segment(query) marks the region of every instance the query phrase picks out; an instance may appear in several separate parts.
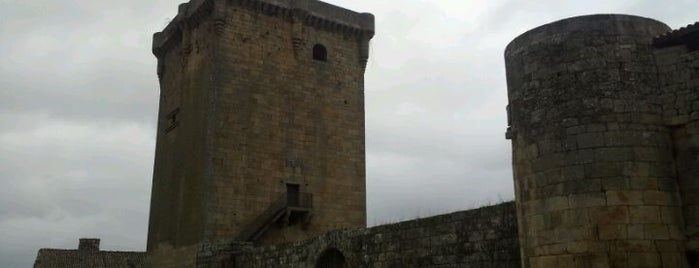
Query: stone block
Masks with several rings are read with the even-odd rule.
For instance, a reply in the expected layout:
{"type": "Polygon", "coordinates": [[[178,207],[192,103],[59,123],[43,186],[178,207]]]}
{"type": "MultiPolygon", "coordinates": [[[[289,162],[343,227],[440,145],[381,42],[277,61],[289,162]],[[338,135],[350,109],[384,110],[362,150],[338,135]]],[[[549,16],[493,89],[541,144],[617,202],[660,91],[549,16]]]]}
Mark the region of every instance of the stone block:
{"type": "Polygon", "coordinates": [[[641,191],[646,190],[655,190],[659,189],[659,182],[656,178],[650,177],[632,177],[628,179],[629,185],[629,189],[633,190],[637,190],[641,191]]]}
{"type": "Polygon", "coordinates": [[[592,149],[584,149],[582,150],[573,151],[565,153],[565,162],[566,166],[582,165],[586,164],[590,164],[594,162],[594,150],[592,149]]]}
{"type": "Polygon", "coordinates": [[[589,164],[585,166],[585,172],[588,177],[592,178],[615,177],[623,176],[625,172],[624,164],[620,163],[600,162],[602,163],[595,163],[589,164]]]}
{"type": "Polygon", "coordinates": [[[605,268],[609,266],[609,258],[606,253],[596,254],[586,254],[574,255],[573,261],[570,267],[581,268],[605,268]]]}
{"type": "Polygon", "coordinates": [[[566,249],[568,253],[576,254],[594,252],[602,252],[607,251],[609,247],[606,242],[588,241],[580,241],[576,242],[565,243],[567,245],[566,249]]]}
{"type": "Polygon", "coordinates": [[[566,253],[567,247],[568,244],[562,243],[564,244],[557,244],[545,245],[539,246],[534,248],[534,255],[537,256],[543,256],[558,255],[566,253]]]}
{"type": "Polygon", "coordinates": [[[627,177],[612,177],[610,178],[605,178],[601,179],[602,186],[602,190],[608,191],[609,190],[625,190],[629,189],[627,177]]]}
{"type": "Polygon", "coordinates": [[[568,198],[564,196],[558,196],[556,197],[549,198],[543,200],[546,211],[555,211],[568,209],[570,207],[568,198]]]}
{"type": "Polygon", "coordinates": [[[605,145],[610,146],[622,146],[635,145],[627,139],[626,131],[611,131],[604,133],[605,145]]]}
{"type": "Polygon", "coordinates": [[[563,142],[563,144],[564,150],[569,151],[578,149],[577,142],[577,138],[574,136],[567,136],[563,142]]]}
{"type": "Polygon", "coordinates": [[[585,126],[573,126],[571,127],[567,127],[566,130],[566,135],[567,133],[570,137],[571,136],[585,132],[585,126]]]}
{"type": "Polygon", "coordinates": [[[584,165],[575,165],[573,166],[568,166],[561,168],[561,179],[564,181],[581,180],[585,178],[585,169],[584,165]]]}
{"type": "Polygon", "coordinates": [[[644,113],[640,114],[640,122],[644,124],[660,124],[662,121],[663,123],[663,116],[662,116],[658,114],[657,114],[644,113]]]}
{"type": "MultiPolygon", "coordinates": [[[[648,176],[653,177],[659,177],[663,178],[672,177],[676,176],[674,167],[672,163],[656,163],[648,166],[648,176]]],[[[640,175],[638,176],[642,176],[644,175],[640,175]]]]}
{"type": "Polygon", "coordinates": [[[577,144],[578,148],[596,148],[601,147],[605,145],[605,134],[601,132],[595,132],[591,133],[582,133],[577,135],[577,144]]]}
{"type": "Polygon", "coordinates": [[[662,223],[662,219],[659,207],[655,206],[630,206],[629,211],[630,221],[633,223],[662,223]]]}
{"type": "Polygon", "coordinates": [[[665,123],[666,121],[668,125],[676,126],[678,125],[682,125],[687,123],[691,120],[688,114],[680,114],[678,115],[671,115],[665,116],[663,119],[665,123]]]}
{"type": "Polygon", "coordinates": [[[529,227],[532,231],[540,231],[546,229],[545,221],[544,219],[544,215],[540,214],[536,214],[534,215],[530,215],[526,216],[529,227]]]}
{"type": "Polygon", "coordinates": [[[542,140],[544,141],[540,141],[537,145],[539,153],[540,154],[546,154],[560,152],[565,150],[565,148],[562,142],[558,140],[542,140]]]}
{"type": "Polygon", "coordinates": [[[656,247],[659,252],[682,252],[686,251],[686,249],[682,241],[670,241],[664,240],[666,241],[655,241],[656,247]]]}
{"type": "Polygon", "coordinates": [[[670,239],[670,235],[667,224],[658,223],[660,224],[645,224],[644,227],[644,239],[662,240],[666,240],[670,239]]]}
{"type": "Polygon", "coordinates": [[[527,146],[523,146],[515,150],[514,151],[514,156],[516,160],[528,160],[537,158],[539,154],[538,153],[538,147],[536,143],[527,146]]]}
{"type": "Polygon", "coordinates": [[[545,214],[544,221],[545,229],[550,230],[561,228],[576,228],[589,226],[589,218],[586,211],[583,209],[569,209],[571,210],[555,211],[545,214]]]}
{"type": "Polygon", "coordinates": [[[568,228],[559,228],[554,231],[554,241],[561,243],[566,242],[585,240],[592,240],[596,239],[596,232],[595,228],[591,227],[572,227],[568,228]]]}
{"type": "Polygon", "coordinates": [[[622,205],[639,205],[643,204],[643,191],[606,191],[606,199],[607,205],[611,206],[622,205]]]}
{"type": "Polygon", "coordinates": [[[646,267],[655,267],[653,268],[661,267],[662,264],[660,256],[658,253],[644,253],[630,252],[628,255],[629,262],[628,260],[629,267],[639,267],[637,268],[646,267]]]}
{"type": "Polygon", "coordinates": [[[544,171],[542,175],[546,184],[554,184],[559,183],[565,181],[562,177],[561,174],[561,170],[557,169],[553,169],[553,170],[544,171]]]}
{"type": "Polygon", "coordinates": [[[622,175],[632,177],[647,177],[649,176],[649,172],[650,166],[648,163],[640,162],[627,162],[623,167],[623,171],[622,175]]]}
{"type": "Polygon", "coordinates": [[[656,250],[653,242],[646,240],[633,240],[629,239],[627,240],[619,240],[611,242],[610,250],[613,251],[628,252],[626,253],[637,252],[652,252],[656,250]]]}
{"type": "Polygon", "coordinates": [[[571,195],[568,197],[569,203],[570,208],[578,208],[597,207],[606,205],[606,198],[604,193],[586,193],[588,194],[583,194],[571,195]]]}
{"type": "Polygon", "coordinates": [[[613,252],[609,252],[610,263],[609,264],[610,267],[628,267],[628,253],[619,251],[611,251],[613,252]]]}
{"type": "Polygon", "coordinates": [[[677,181],[673,178],[661,178],[657,179],[658,190],[672,192],[676,192],[678,189],[677,181]]]}
{"type": "Polygon", "coordinates": [[[610,206],[608,207],[604,207],[592,208],[588,209],[588,213],[591,223],[596,225],[621,224],[629,222],[629,212],[627,206],[610,206]]]}
{"type": "Polygon", "coordinates": [[[649,205],[669,206],[670,205],[679,205],[677,204],[673,204],[673,199],[670,193],[662,191],[650,190],[648,191],[644,191],[643,194],[643,200],[644,204],[649,205]]]}
{"type": "Polygon", "coordinates": [[[563,265],[560,260],[560,259],[560,255],[555,256],[533,257],[529,258],[529,267],[559,267],[563,265]]]}
{"type": "Polygon", "coordinates": [[[564,194],[576,194],[595,193],[599,193],[602,188],[602,179],[588,179],[584,180],[578,180],[566,182],[564,184],[564,194]]]}
{"type": "Polygon", "coordinates": [[[544,200],[528,200],[530,201],[525,201],[521,204],[526,212],[531,215],[541,214],[545,212],[546,207],[544,203],[544,200]]]}
{"type": "Polygon", "coordinates": [[[668,230],[670,239],[677,241],[682,241],[686,240],[688,236],[691,237],[691,232],[689,231],[685,231],[685,229],[688,229],[692,227],[684,227],[676,225],[668,225],[668,230]]]}
{"type": "Polygon", "coordinates": [[[680,252],[663,252],[662,254],[661,252],[662,267],[668,267],[685,268],[689,268],[689,264],[688,264],[686,255],[680,252]]]}
{"type": "Polygon", "coordinates": [[[660,155],[657,148],[655,147],[642,147],[638,146],[640,147],[635,147],[633,148],[635,160],[638,161],[659,161],[660,155]]]}
{"type": "Polygon", "coordinates": [[[608,148],[598,148],[594,149],[595,155],[595,160],[598,162],[617,162],[630,161],[635,159],[635,153],[633,149],[628,147],[610,147],[608,148]]]}
{"type": "Polygon", "coordinates": [[[644,239],[645,235],[644,226],[644,224],[628,224],[626,230],[627,228],[627,235],[628,239],[637,240],[644,239]]]}
{"type": "Polygon", "coordinates": [[[606,225],[597,225],[599,237],[600,240],[619,240],[627,238],[627,226],[624,224],[610,224],[606,225]]]}

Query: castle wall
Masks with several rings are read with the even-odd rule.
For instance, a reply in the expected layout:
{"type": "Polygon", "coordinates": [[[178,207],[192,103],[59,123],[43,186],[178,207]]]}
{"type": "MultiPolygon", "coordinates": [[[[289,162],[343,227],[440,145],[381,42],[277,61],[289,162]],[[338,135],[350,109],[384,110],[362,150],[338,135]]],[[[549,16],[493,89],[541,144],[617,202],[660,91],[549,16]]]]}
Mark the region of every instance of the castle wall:
{"type": "Polygon", "coordinates": [[[234,267],[322,267],[322,255],[329,250],[338,250],[343,255],[346,267],[494,267],[502,268],[520,266],[517,231],[514,202],[509,202],[498,205],[375,227],[366,229],[335,231],[304,241],[265,247],[247,248],[234,255],[234,267]]]}
{"type": "Polygon", "coordinates": [[[516,199],[523,267],[687,267],[684,244],[684,224],[673,155],[673,130],[665,125],[663,107],[657,102],[658,74],[651,40],[655,36],[670,30],[662,23],[644,18],[620,15],[594,15],[567,19],[542,26],[519,36],[506,49],[510,120],[508,135],[512,140],[516,199]]]}
{"type": "Polygon", "coordinates": [[[699,51],[690,49],[684,43],[655,50],[655,56],[657,60],[659,75],[659,103],[663,106],[664,120],[673,132],[674,144],[674,155],[676,162],[676,168],[683,208],[683,215],[686,223],[685,232],[688,239],[688,256],[693,265],[699,265],[699,89],[699,51]]]}

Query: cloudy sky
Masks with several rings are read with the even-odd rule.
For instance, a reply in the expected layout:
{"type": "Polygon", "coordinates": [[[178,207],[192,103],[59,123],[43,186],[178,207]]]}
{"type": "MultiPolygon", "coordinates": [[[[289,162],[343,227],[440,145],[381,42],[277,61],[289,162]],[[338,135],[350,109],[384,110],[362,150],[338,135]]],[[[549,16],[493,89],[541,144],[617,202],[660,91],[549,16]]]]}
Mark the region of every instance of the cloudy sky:
{"type": "MultiPolygon", "coordinates": [[[[123,0],[119,1],[41,0],[0,0],[0,267],[30,267],[40,247],[75,248],[79,237],[101,237],[103,248],[118,250],[144,250],[145,246],[154,148],[158,89],[155,58],[150,54],[152,33],[161,30],[175,14],[180,0],[123,0]]],[[[368,225],[374,225],[475,207],[513,198],[509,142],[504,139],[506,95],[502,50],[511,39],[531,28],[566,17],[594,13],[626,13],[656,18],[676,28],[698,20],[699,0],[646,1],[624,0],[554,1],[482,0],[411,0],[389,1],[363,0],[332,0],[327,2],[376,15],[376,29],[366,76],[368,225]]]]}

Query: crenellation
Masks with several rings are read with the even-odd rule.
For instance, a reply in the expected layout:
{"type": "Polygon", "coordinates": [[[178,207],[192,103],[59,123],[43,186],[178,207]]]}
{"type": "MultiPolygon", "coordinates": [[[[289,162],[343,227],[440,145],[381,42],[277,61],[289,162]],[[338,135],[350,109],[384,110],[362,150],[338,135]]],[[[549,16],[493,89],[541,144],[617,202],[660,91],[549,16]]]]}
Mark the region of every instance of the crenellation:
{"type": "MultiPolygon", "coordinates": [[[[315,0],[237,0],[233,1],[219,0],[191,0],[190,2],[181,4],[178,9],[178,14],[161,32],[154,34],[153,53],[159,58],[168,51],[176,44],[180,42],[183,34],[187,27],[196,27],[208,16],[214,14],[214,24],[216,33],[222,33],[226,25],[226,20],[228,5],[249,9],[254,12],[272,17],[277,17],[290,22],[301,22],[305,25],[326,31],[354,36],[366,44],[374,36],[374,16],[369,13],[358,13],[315,0]]],[[[298,37],[291,41],[295,44],[302,42],[298,37]]],[[[364,56],[360,61],[367,60],[364,56]]]]}

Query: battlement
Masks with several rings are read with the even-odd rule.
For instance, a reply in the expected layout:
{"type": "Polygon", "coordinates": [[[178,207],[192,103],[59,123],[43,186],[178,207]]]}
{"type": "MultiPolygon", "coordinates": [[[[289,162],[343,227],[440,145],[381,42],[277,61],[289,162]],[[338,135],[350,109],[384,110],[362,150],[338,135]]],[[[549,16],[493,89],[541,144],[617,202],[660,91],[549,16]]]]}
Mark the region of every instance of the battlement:
{"type": "MultiPolygon", "coordinates": [[[[236,6],[256,10],[265,15],[279,17],[289,21],[299,20],[308,26],[348,35],[373,37],[375,25],[374,16],[369,13],[360,13],[315,0],[191,0],[191,2],[180,4],[177,16],[167,25],[163,31],[154,34],[153,46],[152,50],[155,55],[159,57],[167,52],[172,44],[177,43],[182,35],[182,25],[195,26],[199,24],[203,18],[210,16],[216,9],[223,9],[227,6],[236,6]]],[[[225,10],[220,10],[217,15],[225,18],[225,10]]],[[[215,20],[222,20],[220,17],[215,20]]]]}

